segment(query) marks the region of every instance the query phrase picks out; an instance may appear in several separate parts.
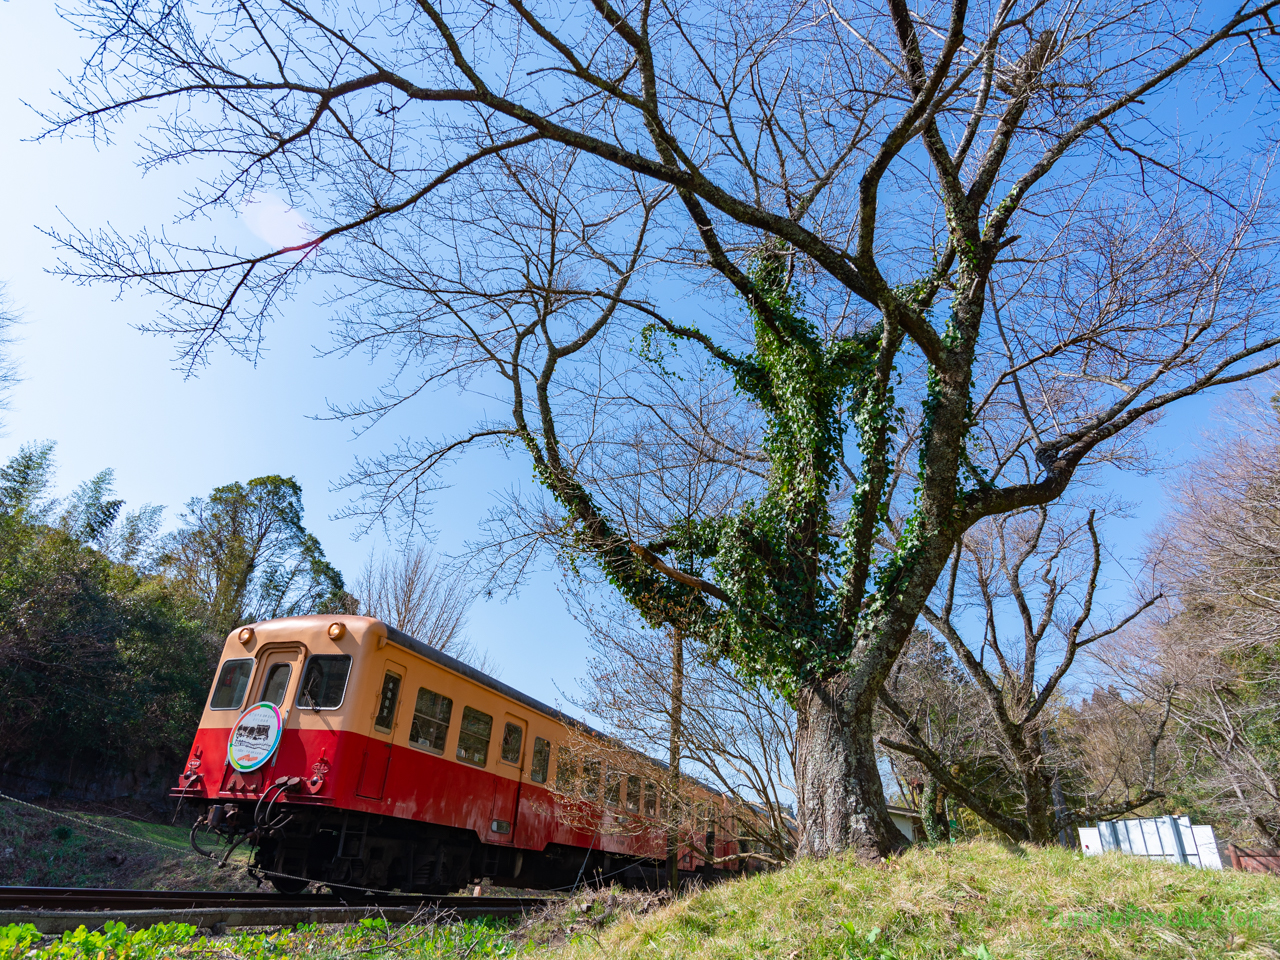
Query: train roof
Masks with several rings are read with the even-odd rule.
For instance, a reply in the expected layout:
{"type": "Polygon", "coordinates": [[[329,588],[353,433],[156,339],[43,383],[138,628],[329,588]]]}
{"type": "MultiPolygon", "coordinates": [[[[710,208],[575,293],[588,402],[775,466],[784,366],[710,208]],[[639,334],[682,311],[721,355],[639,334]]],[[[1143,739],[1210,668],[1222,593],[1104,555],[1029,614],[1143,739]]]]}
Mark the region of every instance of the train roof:
{"type": "MultiPolygon", "coordinates": [[[[530,708],[599,738],[613,742],[615,739],[554,707],[548,705],[461,661],[386,623],[388,640],[412,651],[423,657],[530,708]]],[[[666,768],[665,764],[653,758],[647,758],[666,768]]]]}

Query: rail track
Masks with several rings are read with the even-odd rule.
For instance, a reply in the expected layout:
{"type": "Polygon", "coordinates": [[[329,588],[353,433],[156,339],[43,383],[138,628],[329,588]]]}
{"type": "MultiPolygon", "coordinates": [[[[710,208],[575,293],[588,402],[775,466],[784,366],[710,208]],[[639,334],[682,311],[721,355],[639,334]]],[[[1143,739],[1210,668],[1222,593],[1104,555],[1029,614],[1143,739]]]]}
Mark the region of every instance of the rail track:
{"type": "Polygon", "coordinates": [[[119,920],[131,926],[147,926],[162,922],[182,922],[219,932],[226,927],[292,925],[300,923],[343,923],[370,917],[382,917],[391,922],[430,921],[447,917],[465,918],[518,916],[549,901],[544,897],[446,896],[422,896],[398,894],[318,894],[284,895],[275,893],[208,891],[150,891],[70,888],[0,887],[0,925],[11,923],[32,923],[43,933],[58,933],[84,925],[93,930],[109,920],[119,920]]]}

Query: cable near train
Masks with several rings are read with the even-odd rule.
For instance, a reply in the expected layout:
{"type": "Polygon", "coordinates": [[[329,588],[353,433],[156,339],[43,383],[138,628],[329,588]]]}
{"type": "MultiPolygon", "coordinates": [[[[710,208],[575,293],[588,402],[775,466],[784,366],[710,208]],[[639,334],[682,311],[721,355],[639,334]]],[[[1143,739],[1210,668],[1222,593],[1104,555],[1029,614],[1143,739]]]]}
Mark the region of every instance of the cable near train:
{"type": "MultiPolygon", "coordinates": [[[[244,627],[229,634],[185,769],[171,795],[200,810],[191,838],[195,850],[224,862],[242,844],[254,850],[251,866],[283,893],[299,892],[313,882],[428,893],[447,893],[483,876],[502,886],[548,889],[571,885],[580,877],[606,876],[627,886],[663,886],[667,839],[650,785],[633,776],[602,792],[568,757],[566,743],[609,739],[558,711],[374,618],[318,615],[277,619],[244,627]],[[609,829],[617,819],[628,823],[626,830],[609,829]],[[573,775],[570,794],[562,786],[573,775]]],[[[699,786],[700,808],[711,812],[705,836],[685,850],[679,864],[682,879],[758,868],[732,840],[715,838],[714,820],[730,813],[725,799],[699,786]]],[[[650,761],[657,777],[665,768],[650,761]]]]}

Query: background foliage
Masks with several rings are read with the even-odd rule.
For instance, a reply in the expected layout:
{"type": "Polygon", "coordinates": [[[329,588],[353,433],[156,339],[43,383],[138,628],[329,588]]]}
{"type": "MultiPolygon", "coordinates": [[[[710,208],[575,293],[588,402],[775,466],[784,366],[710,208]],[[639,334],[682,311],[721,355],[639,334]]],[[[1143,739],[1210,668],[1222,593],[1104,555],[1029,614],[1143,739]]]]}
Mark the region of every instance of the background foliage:
{"type": "Polygon", "coordinates": [[[347,600],[340,574],[326,562],[320,544],[301,524],[301,488],[290,478],[271,476],[217,488],[207,500],[192,500],[177,532],[160,537],[161,508],[149,504],[127,513],[123,501],[112,496],[112,471],[103,471],[63,499],[54,498],[54,443],[28,444],[0,469],[0,765],[26,774],[34,765],[71,783],[77,776],[135,769],[158,759],[171,762],[188,749],[225,635],[231,628],[262,617],[340,608],[347,600]]]}

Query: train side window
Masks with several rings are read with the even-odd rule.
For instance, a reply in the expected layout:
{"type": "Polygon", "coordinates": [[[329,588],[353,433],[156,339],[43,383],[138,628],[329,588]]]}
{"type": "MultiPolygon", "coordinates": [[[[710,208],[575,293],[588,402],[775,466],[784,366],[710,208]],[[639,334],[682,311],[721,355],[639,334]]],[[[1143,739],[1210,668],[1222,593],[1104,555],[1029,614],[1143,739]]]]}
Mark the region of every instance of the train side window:
{"type": "Polygon", "coordinates": [[[547,781],[551,753],[550,742],[542,738],[535,737],[531,761],[530,776],[531,781],[540,784],[547,781]]]}
{"type": "Polygon", "coordinates": [[[517,723],[507,722],[505,725],[501,748],[501,758],[504,762],[519,765],[521,758],[521,751],[523,730],[517,723]]]}
{"type": "Polygon", "coordinates": [[[284,700],[291,673],[291,666],[287,663],[278,663],[271,666],[268,672],[261,696],[261,701],[268,701],[278,706],[283,705],[284,700]]]}
{"type": "Polygon", "coordinates": [[[601,764],[597,759],[583,762],[582,769],[583,781],[581,787],[581,794],[585,799],[594,800],[599,796],[599,786],[601,771],[601,764]]]}
{"type": "Polygon", "coordinates": [[[215,683],[209,709],[218,710],[238,709],[243,701],[254,662],[251,658],[231,660],[225,662],[215,683]]]}
{"type": "Polygon", "coordinates": [[[379,709],[374,722],[375,729],[385,733],[392,730],[401,682],[401,677],[394,672],[386,671],[381,689],[379,709]]]}
{"type": "Polygon", "coordinates": [[[308,660],[296,699],[298,706],[310,709],[336,709],[343,701],[351,663],[350,655],[313,655],[308,660]]]}
{"type": "Polygon", "coordinates": [[[485,767],[492,731],[492,717],[471,707],[464,707],[457,747],[457,759],[481,767],[485,767]]]}
{"type": "Polygon", "coordinates": [[[628,812],[638,814],[640,811],[640,804],[641,782],[640,777],[635,775],[631,775],[627,777],[626,808],[628,812]]]}
{"type": "Polygon", "coordinates": [[[657,787],[655,783],[651,781],[647,781],[644,785],[644,789],[643,812],[646,817],[655,817],[657,814],[658,803],[657,792],[657,787]]]}
{"type": "Polygon", "coordinates": [[[621,799],[621,792],[623,777],[622,773],[611,768],[606,771],[605,790],[605,802],[610,806],[619,806],[621,799]]]}
{"type": "Polygon", "coordinates": [[[424,747],[429,751],[438,754],[443,754],[448,728],[450,723],[453,703],[452,699],[424,688],[420,688],[417,697],[414,716],[409,737],[411,744],[424,747]]]}
{"type": "Polygon", "coordinates": [[[576,776],[576,767],[569,748],[561,744],[558,749],[556,776],[556,790],[562,794],[569,795],[573,793],[576,776]]]}

